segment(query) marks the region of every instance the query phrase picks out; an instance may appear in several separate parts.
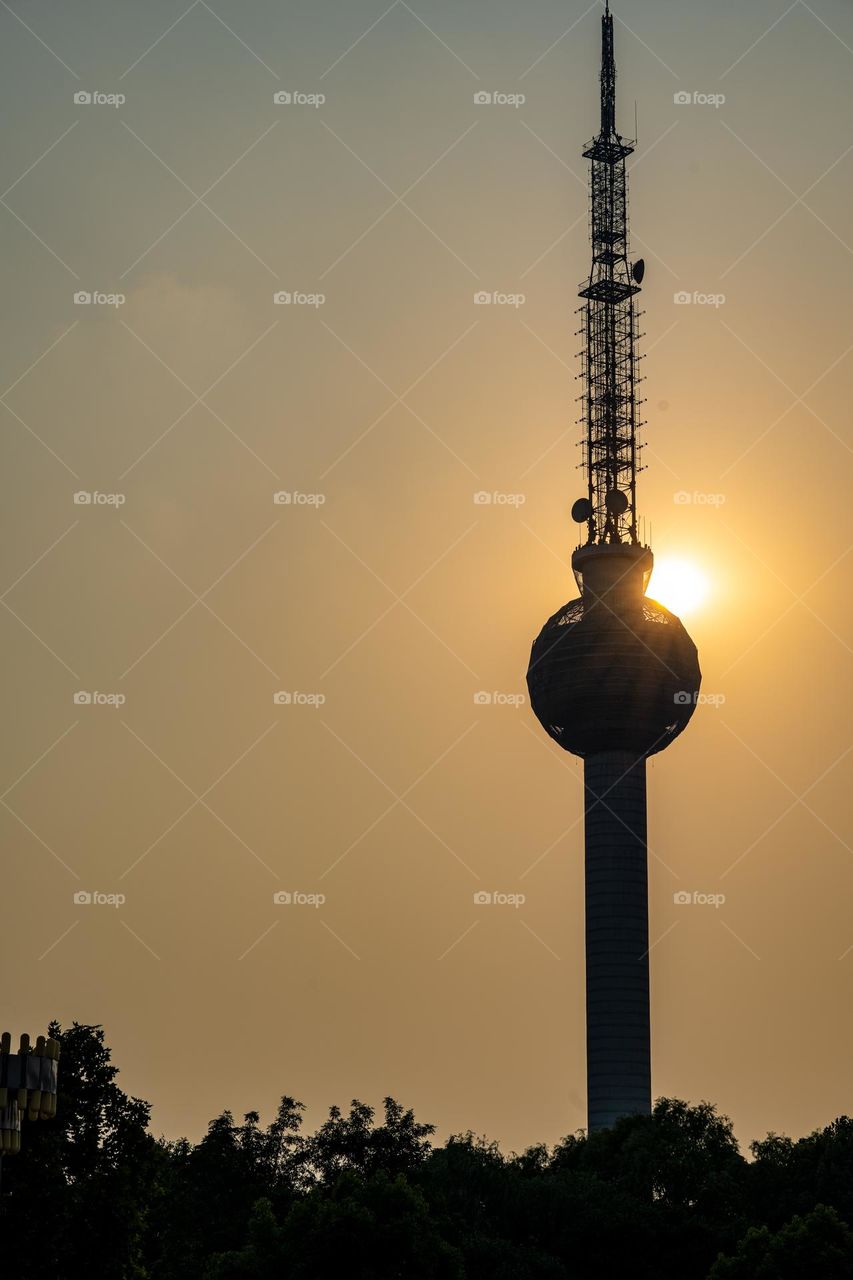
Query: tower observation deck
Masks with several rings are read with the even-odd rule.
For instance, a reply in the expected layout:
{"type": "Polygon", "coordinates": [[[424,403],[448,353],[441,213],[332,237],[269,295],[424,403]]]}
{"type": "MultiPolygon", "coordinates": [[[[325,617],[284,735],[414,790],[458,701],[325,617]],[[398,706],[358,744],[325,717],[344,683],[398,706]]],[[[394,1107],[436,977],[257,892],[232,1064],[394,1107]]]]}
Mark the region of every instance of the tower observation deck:
{"type": "Polygon", "coordinates": [[[560,746],[584,759],[585,803],[585,933],[588,1121],[590,1131],[611,1125],[622,1116],[651,1110],[646,758],[664,749],[682,732],[693,712],[701,679],[696,647],[678,618],[644,594],[654,565],[651,549],[639,542],[637,514],[638,420],[635,298],[643,278],[643,262],[629,263],[626,160],[634,147],[616,132],[613,21],[608,5],[602,18],[601,129],[583,153],[590,162],[592,260],[589,277],[580,290],[584,320],[582,445],[587,494],[573,503],[572,516],[587,534],[572,555],[572,567],[581,594],[549,617],[533,645],[527,677],[532,709],[548,735],[560,746]]]}

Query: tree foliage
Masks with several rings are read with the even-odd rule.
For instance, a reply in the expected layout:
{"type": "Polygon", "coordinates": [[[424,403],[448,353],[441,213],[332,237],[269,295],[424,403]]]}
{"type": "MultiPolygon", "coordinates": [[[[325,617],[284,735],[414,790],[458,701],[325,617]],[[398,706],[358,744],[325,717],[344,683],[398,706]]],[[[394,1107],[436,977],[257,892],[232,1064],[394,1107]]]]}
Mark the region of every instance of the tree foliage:
{"type": "Polygon", "coordinates": [[[113,1280],[378,1280],[702,1280],[840,1280],[853,1274],[853,1121],[845,1117],[798,1141],[774,1134],[752,1145],[750,1160],[740,1152],[729,1120],[709,1104],[660,1098],[651,1116],[630,1117],[595,1135],[572,1134],[551,1150],[541,1145],[506,1155],[492,1142],[468,1132],[434,1145],[434,1129],[390,1097],[379,1112],[355,1099],[346,1111],[334,1106],[313,1134],[303,1131],[303,1104],[285,1095],[270,1125],[250,1110],[239,1123],[227,1110],[213,1120],[201,1141],[156,1142],[148,1132],[149,1104],[123,1093],[101,1028],[74,1024],[67,1031],[51,1026],[62,1047],[58,1117],[26,1127],[21,1155],[4,1162],[2,1209],[5,1269],[20,1280],[53,1275],[65,1280],[96,1276],[113,1280]]]}

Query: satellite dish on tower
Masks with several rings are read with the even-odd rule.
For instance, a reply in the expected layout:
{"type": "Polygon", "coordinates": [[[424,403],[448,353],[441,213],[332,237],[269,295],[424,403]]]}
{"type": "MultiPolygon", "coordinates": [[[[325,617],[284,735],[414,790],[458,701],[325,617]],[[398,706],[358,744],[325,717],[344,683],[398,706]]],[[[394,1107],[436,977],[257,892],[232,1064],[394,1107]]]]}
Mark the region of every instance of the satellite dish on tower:
{"type": "Polygon", "coordinates": [[[581,498],[574,502],[571,511],[572,519],[579,524],[588,521],[591,515],[591,504],[587,498],[581,498]]]}
{"type": "Polygon", "coordinates": [[[610,490],[605,497],[605,505],[609,514],[614,515],[622,515],[628,508],[629,504],[627,496],[624,492],[617,490],[610,490]]]}
{"type": "Polygon", "coordinates": [[[633,278],[638,285],[642,283],[645,271],[645,264],[644,259],[640,258],[633,264],[632,271],[633,278]]]}

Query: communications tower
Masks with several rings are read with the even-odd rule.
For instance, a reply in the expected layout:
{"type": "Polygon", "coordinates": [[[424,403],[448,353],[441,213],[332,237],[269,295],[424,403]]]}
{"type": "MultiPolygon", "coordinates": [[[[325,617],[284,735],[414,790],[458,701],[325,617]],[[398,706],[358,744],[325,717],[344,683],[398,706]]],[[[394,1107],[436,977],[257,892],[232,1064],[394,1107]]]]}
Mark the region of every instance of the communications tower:
{"type": "Polygon", "coordinates": [[[694,709],[701,679],[696,647],[678,617],[644,595],[654,563],[651,548],[640,541],[637,512],[639,410],[636,299],[643,277],[643,262],[629,260],[626,161],[634,146],[616,131],[613,20],[607,3],[602,20],[601,129],[582,154],[590,161],[591,270],[581,287],[583,410],[582,464],[588,492],[572,506],[572,517],[586,532],[571,558],[579,595],[549,618],[533,645],[527,678],[532,709],[545,730],[560,746],[584,759],[585,803],[585,916],[588,1130],[611,1126],[620,1116],[651,1111],[646,780],[646,758],[666,748],[685,727],[694,709]]]}

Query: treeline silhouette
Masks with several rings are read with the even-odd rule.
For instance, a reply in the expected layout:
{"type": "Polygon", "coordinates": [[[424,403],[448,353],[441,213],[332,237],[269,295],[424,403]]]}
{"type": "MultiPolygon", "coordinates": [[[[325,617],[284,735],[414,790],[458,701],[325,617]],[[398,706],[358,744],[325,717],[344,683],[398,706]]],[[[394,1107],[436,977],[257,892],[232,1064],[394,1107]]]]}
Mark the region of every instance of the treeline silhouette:
{"type": "Polygon", "coordinates": [[[387,1097],[382,1116],[355,1100],[346,1113],[335,1107],[314,1134],[302,1133],[302,1104],[285,1096],[272,1123],[264,1128],[254,1111],[237,1123],[228,1111],[213,1120],[200,1143],[156,1141],[148,1132],[149,1105],[122,1092],[101,1027],[74,1024],[65,1032],[54,1022],[49,1033],[61,1040],[58,1111],[54,1121],[25,1127],[21,1154],[3,1161],[1,1252],[3,1274],[21,1280],[244,1280],[611,1280],[849,1280],[853,1271],[853,1121],[844,1117],[798,1142],[773,1134],[751,1146],[751,1160],[740,1154],[730,1121],[709,1104],[660,1099],[651,1117],[633,1117],[602,1133],[569,1136],[553,1149],[535,1145],[521,1154],[502,1155],[497,1145],[468,1133],[433,1146],[433,1128],[387,1097]]]}

